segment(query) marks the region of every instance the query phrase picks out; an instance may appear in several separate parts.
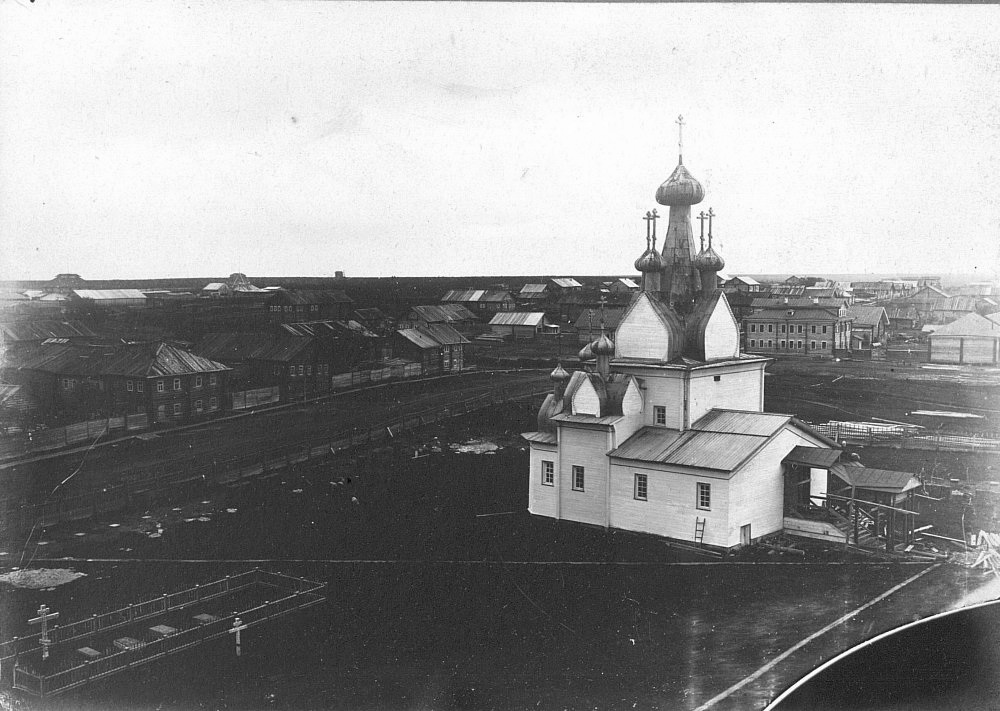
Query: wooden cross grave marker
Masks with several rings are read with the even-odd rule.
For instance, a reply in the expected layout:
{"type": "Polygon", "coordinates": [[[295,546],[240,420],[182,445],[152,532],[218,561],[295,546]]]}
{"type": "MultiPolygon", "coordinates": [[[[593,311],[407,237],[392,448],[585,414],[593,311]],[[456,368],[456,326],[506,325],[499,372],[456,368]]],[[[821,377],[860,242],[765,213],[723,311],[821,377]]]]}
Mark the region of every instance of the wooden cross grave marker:
{"type": "Polygon", "coordinates": [[[42,658],[47,659],[49,655],[49,646],[52,642],[48,637],[48,620],[59,618],[59,612],[50,612],[48,607],[44,604],[41,604],[37,612],[39,617],[29,619],[29,624],[41,624],[41,633],[40,642],[42,646],[42,658]]]}

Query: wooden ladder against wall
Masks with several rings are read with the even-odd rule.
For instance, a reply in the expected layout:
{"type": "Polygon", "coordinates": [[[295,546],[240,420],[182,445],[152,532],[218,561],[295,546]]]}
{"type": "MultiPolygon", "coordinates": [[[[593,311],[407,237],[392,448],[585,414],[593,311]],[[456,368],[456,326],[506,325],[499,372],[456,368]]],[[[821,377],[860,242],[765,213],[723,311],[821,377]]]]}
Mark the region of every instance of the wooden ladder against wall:
{"type": "Polygon", "coordinates": [[[708,519],[696,517],[695,530],[695,535],[694,539],[696,543],[701,544],[703,543],[704,533],[707,520],[708,519]]]}

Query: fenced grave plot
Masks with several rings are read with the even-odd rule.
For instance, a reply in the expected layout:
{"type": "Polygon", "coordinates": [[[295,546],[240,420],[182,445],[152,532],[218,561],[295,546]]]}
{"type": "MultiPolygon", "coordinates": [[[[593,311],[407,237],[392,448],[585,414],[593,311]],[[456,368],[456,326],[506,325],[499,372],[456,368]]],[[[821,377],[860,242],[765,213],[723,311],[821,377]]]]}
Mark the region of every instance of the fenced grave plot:
{"type": "Polygon", "coordinates": [[[239,631],[324,602],[326,584],[257,569],[153,598],[52,629],[45,632],[0,643],[0,664],[11,669],[13,688],[40,697],[57,695],[100,679],[200,645],[211,640],[235,633],[236,646],[239,653],[239,631]]]}

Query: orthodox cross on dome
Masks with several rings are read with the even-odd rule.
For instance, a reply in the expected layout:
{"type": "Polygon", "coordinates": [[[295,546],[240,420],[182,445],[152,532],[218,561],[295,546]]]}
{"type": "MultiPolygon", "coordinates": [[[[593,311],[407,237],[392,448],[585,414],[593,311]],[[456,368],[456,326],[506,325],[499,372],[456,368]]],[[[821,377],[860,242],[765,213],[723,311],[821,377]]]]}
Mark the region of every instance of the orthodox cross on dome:
{"type": "Polygon", "coordinates": [[[708,243],[710,249],[712,246],[712,219],[715,215],[714,210],[710,207],[707,214],[709,224],[708,231],[708,243]]]}
{"type": "Polygon", "coordinates": [[[652,223],[652,247],[655,251],[656,247],[656,221],[659,216],[655,207],[651,212],[647,213],[652,223]]]}
{"type": "MultiPolygon", "coordinates": [[[[603,336],[605,333],[605,312],[606,296],[602,293],[599,300],[600,310],[600,322],[601,332],[603,336]]],[[[654,226],[655,228],[655,221],[654,226]]]]}
{"type": "Polygon", "coordinates": [[[684,120],[682,115],[679,115],[676,122],[679,128],[679,138],[678,142],[679,152],[679,163],[682,163],[683,147],[683,130],[684,120]]]}
{"type": "Polygon", "coordinates": [[[651,232],[651,224],[655,219],[653,216],[652,212],[648,211],[642,219],[646,222],[647,228],[647,236],[646,234],[647,250],[651,249],[650,248],[651,232]]]}
{"type": "Polygon", "coordinates": [[[705,247],[705,221],[711,218],[704,212],[706,211],[701,211],[697,218],[701,224],[701,231],[700,238],[701,250],[704,251],[705,247]]]}

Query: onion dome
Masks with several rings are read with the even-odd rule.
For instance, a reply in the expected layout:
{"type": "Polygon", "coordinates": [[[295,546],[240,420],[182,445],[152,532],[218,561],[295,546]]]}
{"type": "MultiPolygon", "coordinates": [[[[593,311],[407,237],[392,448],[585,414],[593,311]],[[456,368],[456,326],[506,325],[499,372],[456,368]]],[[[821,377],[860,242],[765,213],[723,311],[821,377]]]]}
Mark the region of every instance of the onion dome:
{"type": "Polygon", "coordinates": [[[679,163],[667,180],[657,189],[655,199],[659,204],[669,206],[688,206],[700,203],[704,197],[704,190],[700,183],[689,173],[682,163],[679,163]]]}
{"type": "Polygon", "coordinates": [[[636,270],[642,273],[655,272],[659,272],[664,269],[665,263],[661,255],[654,249],[649,248],[636,260],[635,265],[636,270]]]}
{"type": "Polygon", "coordinates": [[[615,344],[606,334],[602,334],[599,339],[594,342],[591,347],[593,353],[598,356],[613,356],[615,352],[615,344]]]}
{"type": "Polygon", "coordinates": [[[694,258],[693,263],[698,270],[703,272],[710,271],[722,271],[725,265],[723,258],[709,245],[707,248],[703,250],[694,258]]]}
{"type": "Polygon", "coordinates": [[[581,361],[592,360],[594,357],[593,347],[594,343],[588,343],[578,352],[578,356],[581,361]]]}
{"type": "Polygon", "coordinates": [[[560,363],[549,375],[550,379],[554,382],[564,382],[569,380],[571,376],[570,373],[565,370],[560,363]]]}

